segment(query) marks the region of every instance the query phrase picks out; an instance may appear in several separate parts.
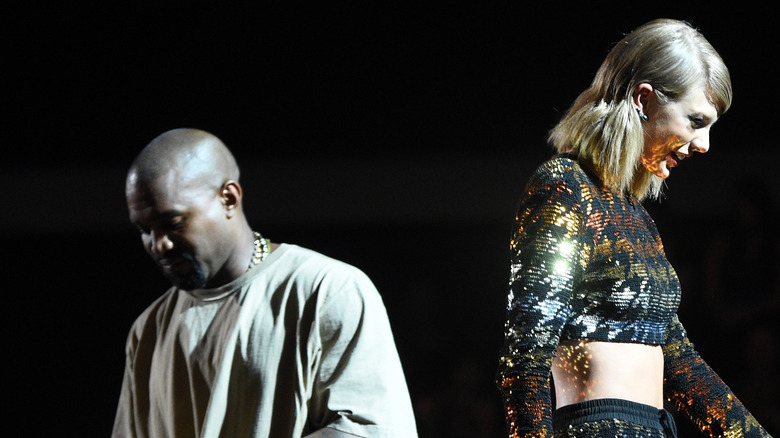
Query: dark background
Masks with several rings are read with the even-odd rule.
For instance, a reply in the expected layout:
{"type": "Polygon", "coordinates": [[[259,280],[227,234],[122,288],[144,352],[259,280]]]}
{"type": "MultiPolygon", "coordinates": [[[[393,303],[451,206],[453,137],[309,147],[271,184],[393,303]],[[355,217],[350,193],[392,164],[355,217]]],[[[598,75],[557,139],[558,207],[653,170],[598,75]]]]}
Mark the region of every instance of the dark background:
{"type": "MultiPolygon", "coordinates": [[[[5,362],[9,364],[11,436],[107,436],[111,429],[124,366],[123,345],[132,320],[168,286],[143,251],[133,228],[127,222],[123,191],[125,170],[136,153],[160,132],[181,126],[203,128],[222,138],[240,160],[248,213],[253,226],[273,240],[299,244],[357,265],[371,276],[384,296],[404,365],[422,437],[498,437],[504,434],[500,398],[492,383],[502,338],[509,232],[515,202],[530,171],[551,153],[544,136],[591,78],[610,46],[633,28],[655,17],[684,18],[699,27],[731,69],[735,98],[732,109],[713,129],[711,151],[674,169],[663,202],[648,204],[683,284],[682,319],[701,353],[772,433],[779,433],[776,233],[777,150],[773,131],[779,117],[773,91],[778,58],[775,14],[744,2],[691,7],[625,2],[595,6],[421,5],[345,2],[326,6],[271,3],[260,6],[27,6],[21,11],[3,6],[2,123],[0,242],[3,246],[6,287],[5,362]]],[[[691,430],[681,423],[682,437],[691,430]]]]}

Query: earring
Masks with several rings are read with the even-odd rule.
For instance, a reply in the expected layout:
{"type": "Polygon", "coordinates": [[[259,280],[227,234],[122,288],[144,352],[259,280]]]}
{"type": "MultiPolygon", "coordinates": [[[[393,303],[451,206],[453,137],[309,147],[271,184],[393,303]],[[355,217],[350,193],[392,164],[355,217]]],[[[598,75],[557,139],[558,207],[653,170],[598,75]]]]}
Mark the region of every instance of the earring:
{"type": "Polygon", "coordinates": [[[636,110],[640,118],[643,122],[647,122],[649,120],[647,116],[647,115],[644,114],[641,109],[637,108],[636,109],[636,110]]]}

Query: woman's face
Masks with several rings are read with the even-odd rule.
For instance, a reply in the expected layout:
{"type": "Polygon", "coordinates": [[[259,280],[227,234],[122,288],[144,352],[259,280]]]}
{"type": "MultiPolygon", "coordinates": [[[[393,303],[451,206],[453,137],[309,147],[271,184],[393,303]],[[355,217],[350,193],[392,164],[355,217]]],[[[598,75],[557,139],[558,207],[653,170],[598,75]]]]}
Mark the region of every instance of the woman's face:
{"type": "Polygon", "coordinates": [[[671,168],[678,166],[680,161],[696,152],[705,153],[709,148],[709,133],[718,116],[716,108],[708,100],[703,89],[697,88],[678,100],[664,104],[659,104],[653,92],[649,95],[644,108],[648,117],[648,121],[644,123],[645,137],[645,145],[642,160],[643,165],[653,174],[664,179],[669,176],[671,168]]]}

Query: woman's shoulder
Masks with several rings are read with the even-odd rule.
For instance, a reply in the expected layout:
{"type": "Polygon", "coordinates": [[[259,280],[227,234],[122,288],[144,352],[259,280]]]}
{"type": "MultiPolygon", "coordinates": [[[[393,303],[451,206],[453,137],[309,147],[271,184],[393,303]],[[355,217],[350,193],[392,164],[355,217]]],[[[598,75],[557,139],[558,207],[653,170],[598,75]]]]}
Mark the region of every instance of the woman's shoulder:
{"type": "Polygon", "coordinates": [[[585,170],[579,162],[576,157],[570,154],[560,154],[552,157],[540,165],[532,174],[528,184],[529,189],[555,186],[580,187],[584,185],[590,185],[590,179],[585,170]]]}

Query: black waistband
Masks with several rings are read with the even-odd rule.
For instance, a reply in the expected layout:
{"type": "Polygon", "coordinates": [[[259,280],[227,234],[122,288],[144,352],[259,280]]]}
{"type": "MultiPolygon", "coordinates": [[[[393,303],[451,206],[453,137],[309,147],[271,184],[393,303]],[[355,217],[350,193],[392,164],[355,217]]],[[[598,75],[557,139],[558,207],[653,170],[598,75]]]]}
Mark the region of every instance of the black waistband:
{"type": "Polygon", "coordinates": [[[650,428],[662,428],[668,436],[676,436],[676,426],[672,416],[668,411],[648,405],[621,399],[608,399],[597,399],[564,406],[554,411],[553,416],[554,429],[558,430],[568,425],[577,425],[589,422],[606,419],[616,419],[623,420],[650,428]]]}

